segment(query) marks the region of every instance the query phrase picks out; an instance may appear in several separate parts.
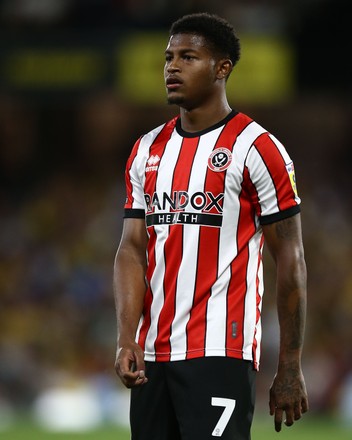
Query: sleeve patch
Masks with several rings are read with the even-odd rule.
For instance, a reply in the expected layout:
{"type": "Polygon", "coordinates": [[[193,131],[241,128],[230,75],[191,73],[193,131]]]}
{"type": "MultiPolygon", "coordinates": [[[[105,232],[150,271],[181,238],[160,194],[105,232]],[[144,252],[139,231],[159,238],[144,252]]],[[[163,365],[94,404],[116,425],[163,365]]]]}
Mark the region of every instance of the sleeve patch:
{"type": "Polygon", "coordinates": [[[296,196],[298,197],[298,193],[297,188],[295,174],[294,165],[292,161],[291,163],[287,164],[286,167],[287,172],[289,176],[292,188],[296,196]]]}

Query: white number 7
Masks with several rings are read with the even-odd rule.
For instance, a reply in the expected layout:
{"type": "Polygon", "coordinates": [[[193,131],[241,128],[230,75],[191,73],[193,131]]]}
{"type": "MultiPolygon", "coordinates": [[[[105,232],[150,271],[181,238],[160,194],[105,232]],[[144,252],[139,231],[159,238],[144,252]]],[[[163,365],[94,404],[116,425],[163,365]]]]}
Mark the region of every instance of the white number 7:
{"type": "Polygon", "coordinates": [[[212,433],[212,436],[217,437],[221,437],[226,427],[235,408],[236,404],[236,400],[232,399],[212,397],[211,402],[212,406],[220,406],[225,408],[221,416],[212,433]]]}

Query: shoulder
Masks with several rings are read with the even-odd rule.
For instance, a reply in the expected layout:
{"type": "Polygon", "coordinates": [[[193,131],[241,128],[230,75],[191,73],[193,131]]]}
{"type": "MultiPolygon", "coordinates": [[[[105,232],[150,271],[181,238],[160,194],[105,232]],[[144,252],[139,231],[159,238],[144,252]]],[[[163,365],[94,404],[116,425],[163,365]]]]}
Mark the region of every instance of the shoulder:
{"type": "Polygon", "coordinates": [[[167,122],[163,123],[146,133],[141,135],[136,141],[130,154],[130,158],[129,159],[132,164],[132,161],[135,165],[140,164],[143,166],[143,163],[148,159],[152,149],[153,149],[153,146],[157,144],[159,140],[169,136],[170,137],[175,127],[178,117],[175,117],[167,122]]]}
{"type": "Polygon", "coordinates": [[[238,152],[246,158],[248,153],[252,148],[252,147],[262,143],[270,134],[264,127],[249,116],[243,113],[239,112],[234,119],[234,128],[233,133],[236,137],[236,147],[238,152]]]}
{"type": "Polygon", "coordinates": [[[281,142],[272,132],[268,130],[259,123],[249,116],[243,113],[239,113],[238,116],[242,121],[245,127],[242,137],[249,141],[251,146],[267,149],[272,149],[270,148],[278,149],[283,152],[285,149],[284,145],[281,142]]]}
{"type": "Polygon", "coordinates": [[[172,119],[154,128],[148,132],[142,135],[139,139],[140,142],[151,145],[158,136],[162,133],[166,131],[173,131],[176,125],[176,123],[179,118],[179,116],[177,116],[172,119]]]}

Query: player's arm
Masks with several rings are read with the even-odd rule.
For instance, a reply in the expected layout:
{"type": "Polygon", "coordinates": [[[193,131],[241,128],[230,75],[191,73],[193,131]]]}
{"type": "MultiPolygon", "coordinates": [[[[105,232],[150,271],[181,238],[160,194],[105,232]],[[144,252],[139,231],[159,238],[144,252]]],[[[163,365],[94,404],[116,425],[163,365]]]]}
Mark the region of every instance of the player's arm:
{"type": "Polygon", "coordinates": [[[308,410],[308,401],[305,383],[301,368],[301,358],[304,336],[306,313],[306,268],[302,238],[300,214],[285,219],[268,225],[263,226],[265,240],[276,264],[277,274],[277,306],[280,330],[280,344],[278,368],[270,389],[270,414],[274,416],[275,430],[280,432],[283,418],[285,412],[285,424],[290,427],[296,420],[300,419],[301,415],[308,410]]]}
{"type": "Polygon", "coordinates": [[[145,376],[144,354],[141,348],[135,341],[136,332],[140,318],[142,314],[144,298],[146,289],[145,277],[146,265],[146,257],[147,235],[144,219],[136,218],[125,218],[122,235],[119,247],[116,254],[114,265],[114,294],[116,310],[118,335],[115,369],[123,384],[128,388],[145,383],[147,379],[145,376]]]}

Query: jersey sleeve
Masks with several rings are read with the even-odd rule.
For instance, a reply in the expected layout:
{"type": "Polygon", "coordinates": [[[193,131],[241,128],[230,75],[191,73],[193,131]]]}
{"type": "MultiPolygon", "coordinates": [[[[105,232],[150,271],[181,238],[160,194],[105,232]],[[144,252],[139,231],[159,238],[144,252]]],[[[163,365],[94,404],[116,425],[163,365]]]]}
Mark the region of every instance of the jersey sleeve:
{"type": "Polygon", "coordinates": [[[143,184],[140,173],[138,171],[138,153],[140,145],[141,137],[135,144],[127,161],[125,171],[125,175],[126,197],[124,208],[124,218],[145,218],[145,208],[144,197],[143,184]]]}
{"type": "Polygon", "coordinates": [[[261,224],[269,224],[274,222],[294,215],[300,211],[300,205],[301,201],[298,195],[296,184],[294,168],[294,164],[283,145],[271,134],[266,132],[259,136],[256,140],[249,151],[246,161],[246,167],[249,178],[250,186],[250,191],[257,215],[261,224]]]}

